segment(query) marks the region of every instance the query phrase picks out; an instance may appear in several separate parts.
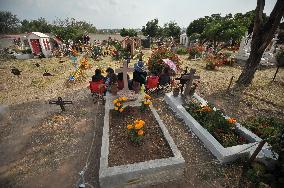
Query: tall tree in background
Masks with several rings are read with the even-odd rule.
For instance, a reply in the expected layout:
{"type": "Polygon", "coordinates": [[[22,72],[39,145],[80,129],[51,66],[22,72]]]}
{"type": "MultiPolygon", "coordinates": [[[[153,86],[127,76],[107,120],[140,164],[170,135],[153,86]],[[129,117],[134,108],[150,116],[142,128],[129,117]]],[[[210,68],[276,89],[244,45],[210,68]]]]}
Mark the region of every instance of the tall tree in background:
{"type": "Polygon", "coordinates": [[[164,27],[163,31],[165,36],[168,37],[172,37],[176,39],[178,39],[179,38],[181,33],[181,29],[176,22],[171,21],[171,22],[165,24],[164,27]]]}
{"type": "Polygon", "coordinates": [[[124,28],[120,30],[120,34],[122,37],[126,37],[127,36],[132,37],[137,36],[137,32],[133,29],[126,29],[124,28]]]}
{"type": "Polygon", "coordinates": [[[277,0],[277,1],[271,13],[267,22],[265,23],[263,19],[263,12],[265,4],[265,0],[257,0],[257,6],[255,11],[256,15],[255,15],[253,31],[252,39],[251,44],[251,50],[250,55],[242,72],[237,81],[238,85],[248,86],[252,82],[254,75],[261,60],[261,58],[266,48],[271,41],[277,29],[284,14],[284,0],[277,0]]]}
{"type": "Polygon", "coordinates": [[[19,20],[16,15],[12,14],[11,12],[5,11],[0,11],[0,34],[3,34],[14,33],[18,31],[20,21],[19,20]]]}
{"type": "Polygon", "coordinates": [[[157,36],[159,32],[158,19],[154,19],[154,20],[149,21],[145,24],[147,25],[142,27],[142,31],[143,35],[151,37],[155,37],[157,36]]]}
{"type": "Polygon", "coordinates": [[[29,21],[25,19],[26,20],[21,21],[21,32],[34,32],[32,31],[38,32],[47,33],[51,32],[52,28],[52,25],[48,23],[46,19],[41,17],[36,20],[33,20],[29,21]]]}

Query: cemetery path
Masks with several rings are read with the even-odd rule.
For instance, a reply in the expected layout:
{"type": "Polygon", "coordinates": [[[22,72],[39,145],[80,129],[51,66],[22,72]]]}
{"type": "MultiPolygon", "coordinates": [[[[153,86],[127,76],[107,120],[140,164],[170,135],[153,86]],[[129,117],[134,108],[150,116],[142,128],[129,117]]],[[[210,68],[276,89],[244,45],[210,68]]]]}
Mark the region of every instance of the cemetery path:
{"type": "Polygon", "coordinates": [[[6,112],[5,116],[1,116],[0,135],[0,187],[60,187],[67,188],[74,187],[79,179],[79,173],[84,167],[95,131],[94,144],[90,157],[90,163],[85,175],[85,180],[96,187],[98,186],[97,179],[98,175],[101,139],[103,123],[103,108],[98,104],[93,104],[88,89],[82,89],[70,95],[62,97],[73,101],[74,105],[68,105],[65,112],[60,112],[60,107],[47,104],[47,101],[37,101],[8,106],[6,112]]]}

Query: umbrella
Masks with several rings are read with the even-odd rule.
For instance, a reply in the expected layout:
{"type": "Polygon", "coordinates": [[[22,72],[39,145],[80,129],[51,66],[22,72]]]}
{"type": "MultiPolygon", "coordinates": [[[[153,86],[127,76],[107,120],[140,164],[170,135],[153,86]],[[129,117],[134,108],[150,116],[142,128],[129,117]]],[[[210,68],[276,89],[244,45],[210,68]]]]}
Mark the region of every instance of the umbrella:
{"type": "Polygon", "coordinates": [[[174,62],[169,59],[163,59],[164,64],[168,65],[172,70],[176,72],[177,68],[174,62]]]}

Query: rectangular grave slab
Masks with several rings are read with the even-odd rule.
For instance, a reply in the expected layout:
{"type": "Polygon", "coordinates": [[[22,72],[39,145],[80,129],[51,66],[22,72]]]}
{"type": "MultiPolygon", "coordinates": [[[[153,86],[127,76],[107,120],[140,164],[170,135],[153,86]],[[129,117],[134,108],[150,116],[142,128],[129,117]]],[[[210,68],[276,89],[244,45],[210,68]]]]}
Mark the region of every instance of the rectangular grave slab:
{"type": "MultiPolygon", "coordinates": [[[[165,96],[165,101],[179,117],[183,119],[186,124],[190,129],[203,143],[206,148],[211,151],[212,154],[222,163],[226,163],[231,162],[246,155],[250,157],[255,150],[258,144],[255,143],[262,141],[262,139],[244,127],[242,127],[239,123],[235,123],[237,132],[251,142],[248,144],[238,145],[230,147],[224,147],[204,128],[198,123],[198,120],[194,119],[186,110],[183,106],[183,101],[181,97],[174,97],[172,93],[167,93],[165,96]]],[[[270,158],[276,161],[277,157],[275,157],[270,149],[269,150],[270,146],[266,143],[258,155],[256,159],[263,162],[268,165],[266,158],[270,158]]],[[[196,94],[192,96],[202,104],[208,103],[205,100],[196,94]]]]}
{"type": "MultiPolygon", "coordinates": [[[[173,154],[173,157],[152,160],[131,164],[110,167],[108,162],[109,148],[109,132],[110,114],[110,110],[114,108],[112,102],[115,98],[112,96],[107,94],[106,98],[105,111],[103,132],[102,141],[100,162],[99,179],[100,185],[102,188],[125,187],[139,187],[148,185],[157,184],[163,182],[170,181],[181,178],[183,175],[184,170],[185,162],[180,152],[174,142],[167,129],[163,123],[155,109],[151,105],[150,107],[151,111],[155,117],[163,133],[165,139],[170,147],[173,154]]],[[[140,106],[139,102],[132,101],[127,105],[134,106],[140,106]]]]}

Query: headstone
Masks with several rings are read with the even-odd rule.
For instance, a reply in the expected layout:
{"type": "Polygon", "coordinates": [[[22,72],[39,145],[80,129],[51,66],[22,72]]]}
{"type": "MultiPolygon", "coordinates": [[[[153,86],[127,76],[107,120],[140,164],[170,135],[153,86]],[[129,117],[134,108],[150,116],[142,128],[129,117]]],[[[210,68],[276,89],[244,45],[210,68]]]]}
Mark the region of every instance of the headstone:
{"type": "Polygon", "coordinates": [[[188,75],[184,75],[183,78],[186,79],[187,79],[187,81],[185,85],[186,85],[185,87],[184,96],[186,97],[190,95],[191,87],[192,89],[192,84],[194,79],[200,79],[200,76],[195,76],[194,74],[196,73],[196,69],[190,69],[190,71],[188,75]]]}
{"type": "Polygon", "coordinates": [[[57,101],[49,101],[49,104],[55,104],[60,106],[62,111],[65,111],[65,109],[64,105],[69,104],[73,104],[73,102],[71,101],[63,101],[61,97],[60,98],[59,96],[57,101]]]}
{"type": "Polygon", "coordinates": [[[133,90],[129,90],[128,85],[127,73],[129,72],[133,72],[134,70],[134,68],[130,68],[129,69],[128,64],[130,61],[129,57],[128,59],[123,62],[123,67],[115,70],[117,74],[118,73],[121,73],[122,71],[123,75],[124,88],[120,91],[118,93],[119,96],[123,96],[129,99],[129,100],[133,100],[138,98],[138,97],[133,90]]]}

